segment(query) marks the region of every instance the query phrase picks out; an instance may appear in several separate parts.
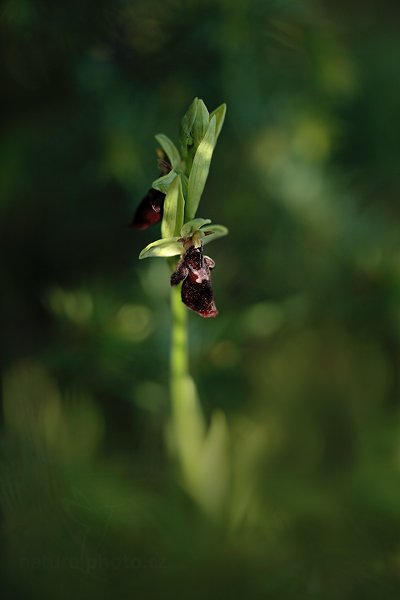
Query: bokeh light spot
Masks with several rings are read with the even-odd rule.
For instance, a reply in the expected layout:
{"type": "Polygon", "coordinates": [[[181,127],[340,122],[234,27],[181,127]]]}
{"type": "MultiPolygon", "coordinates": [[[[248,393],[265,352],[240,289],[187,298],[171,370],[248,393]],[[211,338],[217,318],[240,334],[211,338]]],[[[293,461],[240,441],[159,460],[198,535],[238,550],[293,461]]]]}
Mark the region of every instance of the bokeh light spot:
{"type": "Polygon", "coordinates": [[[149,308],[143,305],[125,304],[118,312],[116,318],[116,323],[118,332],[121,336],[130,341],[140,341],[148,337],[152,330],[152,314],[149,308]]]}
{"type": "Polygon", "coordinates": [[[250,307],[246,312],[243,319],[244,329],[253,336],[266,336],[271,335],[280,329],[284,321],[284,313],[282,308],[279,304],[271,302],[265,302],[263,303],[258,303],[250,307]]]}
{"type": "Polygon", "coordinates": [[[218,367],[223,368],[230,368],[235,366],[239,363],[241,354],[240,350],[236,344],[231,341],[225,340],[218,343],[213,346],[210,352],[210,358],[213,364],[218,367]]]}

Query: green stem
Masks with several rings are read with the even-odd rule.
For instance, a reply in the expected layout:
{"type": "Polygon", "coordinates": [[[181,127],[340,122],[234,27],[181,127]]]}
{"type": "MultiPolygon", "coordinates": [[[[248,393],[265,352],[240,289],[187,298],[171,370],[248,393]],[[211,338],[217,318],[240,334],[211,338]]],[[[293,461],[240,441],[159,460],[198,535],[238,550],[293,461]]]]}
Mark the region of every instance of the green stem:
{"type": "Polygon", "coordinates": [[[171,309],[172,319],[171,342],[171,354],[170,358],[171,380],[171,394],[173,406],[175,405],[182,390],[182,381],[189,375],[188,362],[188,343],[187,320],[187,310],[181,299],[181,285],[171,287],[171,309]]]}
{"type": "Polygon", "coordinates": [[[189,491],[195,496],[198,485],[199,458],[205,437],[205,426],[204,419],[194,383],[189,373],[188,344],[188,311],[181,298],[181,285],[171,287],[171,311],[172,315],[170,369],[171,375],[170,382],[171,404],[171,432],[173,436],[173,443],[174,453],[179,466],[182,479],[189,491]]]}
{"type": "Polygon", "coordinates": [[[187,310],[181,299],[181,285],[171,287],[171,315],[172,319],[171,328],[170,373],[171,417],[172,433],[173,431],[175,453],[183,476],[185,479],[185,456],[187,453],[185,447],[185,398],[187,394],[187,383],[189,379],[188,350],[187,310]]]}

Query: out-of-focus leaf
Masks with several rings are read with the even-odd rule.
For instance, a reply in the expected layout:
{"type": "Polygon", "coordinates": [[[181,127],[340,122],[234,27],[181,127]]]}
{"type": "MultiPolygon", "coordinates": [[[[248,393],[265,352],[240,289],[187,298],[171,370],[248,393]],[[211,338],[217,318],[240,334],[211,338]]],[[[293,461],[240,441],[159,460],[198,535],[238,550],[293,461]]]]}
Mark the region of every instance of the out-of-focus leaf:
{"type": "Polygon", "coordinates": [[[166,135],[162,134],[157,134],[155,137],[157,141],[160,145],[166,154],[168,158],[173,169],[179,168],[181,162],[181,158],[179,152],[174,144],[166,135]]]}
{"type": "Polygon", "coordinates": [[[164,210],[161,227],[162,238],[168,238],[179,235],[184,221],[184,206],[185,204],[182,189],[181,179],[179,175],[170,186],[164,202],[164,210]]]}
{"type": "Polygon", "coordinates": [[[182,252],[182,243],[177,241],[180,239],[177,237],[168,238],[160,239],[156,241],[151,243],[147,246],[140,252],[139,259],[142,259],[150,257],[170,257],[178,255],[182,252]]]}
{"type": "Polygon", "coordinates": [[[186,220],[192,220],[195,216],[207,178],[209,171],[212,156],[215,144],[215,135],[216,117],[214,116],[211,120],[205,135],[198,147],[194,158],[189,178],[188,189],[188,196],[186,206],[186,220]]]}
{"type": "MultiPolygon", "coordinates": [[[[185,487],[195,500],[199,501],[201,485],[199,468],[207,429],[203,412],[194,381],[189,375],[177,379],[173,382],[174,390],[172,397],[172,413],[173,417],[170,426],[169,444],[171,452],[175,455],[180,463],[183,482],[185,487]]],[[[176,287],[172,287],[172,302],[181,307],[182,303],[180,289],[176,287]]]]}
{"type": "Polygon", "coordinates": [[[199,458],[199,486],[197,492],[197,499],[206,512],[211,515],[216,516],[221,513],[226,505],[229,488],[230,473],[229,454],[229,447],[230,443],[229,432],[225,416],[221,411],[215,411],[212,415],[210,427],[205,438],[199,458]]]}

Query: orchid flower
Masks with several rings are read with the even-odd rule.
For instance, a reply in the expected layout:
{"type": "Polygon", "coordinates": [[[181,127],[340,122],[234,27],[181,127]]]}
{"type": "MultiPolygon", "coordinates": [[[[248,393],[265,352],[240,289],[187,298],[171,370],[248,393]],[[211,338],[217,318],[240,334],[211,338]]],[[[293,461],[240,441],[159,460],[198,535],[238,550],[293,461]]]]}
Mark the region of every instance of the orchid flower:
{"type": "Polygon", "coordinates": [[[210,219],[196,218],[196,214],[207,178],[214,149],[225,118],[226,106],[223,104],[210,114],[202,100],[195,98],[181,122],[180,141],[180,152],[168,137],[162,134],[157,135],[156,140],[161,145],[159,165],[161,176],[152,183],[152,187],[138,206],[132,225],[139,229],[145,229],[161,220],[161,239],[151,243],[141,251],[139,258],[180,256],[179,261],[174,263],[170,282],[172,286],[181,285],[181,297],[184,304],[202,317],[215,317],[218,313],[214,300],[211,282],[211,271],[215,265],[214,261],[203,253],[203,246],[211,241],[228,233],[226,227],[219,225],[212,225],[210,219]]]}

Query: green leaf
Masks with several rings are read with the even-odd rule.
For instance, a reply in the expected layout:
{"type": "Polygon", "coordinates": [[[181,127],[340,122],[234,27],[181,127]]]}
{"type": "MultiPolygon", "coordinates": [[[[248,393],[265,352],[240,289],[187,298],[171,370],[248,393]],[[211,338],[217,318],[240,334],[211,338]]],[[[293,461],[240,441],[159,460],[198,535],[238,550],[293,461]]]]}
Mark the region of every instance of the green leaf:
{"type": "Polygon", "coordinates": [[[193,144],[192,130],[194,121],[196,117],[198,104],[198,98],[196,97],[193,101],[183,118],[182,117],[180,131],[181,151],[183,156],[186,156],[187,152],[187,147],[193,144]]]}
{"type": "Polygon", "coordinates": [[[181,254],[183,248],[182,243],[178,241],[181,238],[175,237],[160,239],[156,241],[151,243],[147,246],[140,252],[139,259],[142,259],[150,257],[169,257],[181,254]]]}
{"type": "Polygon", "coordinates": [[[225,226],[219,225],[205,225],[200,229],[205,235],[202,239],[203,246],[204,245],[220,237],[222,237],[228,234],[228,230],[225,226]]]}
{"type": "Polygon", "coordinates": [[[184,199],[182,189],[181,177],[177,176],[171,184],[167,193],[164,203],[163,217],[161,227],[162,238],[168,238],[179,235],[183,224],[184,214],[184,199]]]}
{"type": "Polygon", "coordinates": [[[184,173],[180,173],[182,185],[182,189],[184,198],[187,198],[188,190],[188,178],[184,173]]]}
{"type": "Polygon", "coordinates": [[[193,141],[194,147],[195,151],[201,142],[205,135],[209,126],[210,118],[208,110],[204,102],[200,99],[198,99],[197,111],[195,119],[193,123],[192,132],[193,141]]]}
{"type": "Polygon", "coordinates": [[[210,121],[213,116],[217,117],[216,118],[215,143],[216,142],[218,138],[225,120],[226,109],[226,105],[227,104],[223,103],[216,109],[210,114],[210,121]]]}
{"type": "Polygon", "coordinates": [[[152,186],[155,189],[167,194],[168,191],[172,182],[174,181],[177,176],[177,172],[173,170],[168,173],[153,181],[152,186]]]}
{"type": "Polygon", "coordinates": [[[189,178],[188,187],[188,197],[186,207],[186,221],[192,220],[195,216],[205,185],[209,171],[213,151],[215,143],[215,134],[216,118],[214,115],[210,122],[206,133],[203,139],[197,149],[193,162],[189,178]]]}
{"type": "Polygon", "coordinates": [[[201,227],[203,226],[211,223],[211,219],[196,218],[184,224],[181,230],[181,236],[184,237],[188,237],[190,236],[201,227]]]}
{"type": "Polygon", "coordinates": [[[166,154],[171,164],[172,168],[179,168],[181,162],[181,158],[179,152],[174,144],[166,135],[162,134],[156,134],[155,138],[162,148],[166,154]]]}

